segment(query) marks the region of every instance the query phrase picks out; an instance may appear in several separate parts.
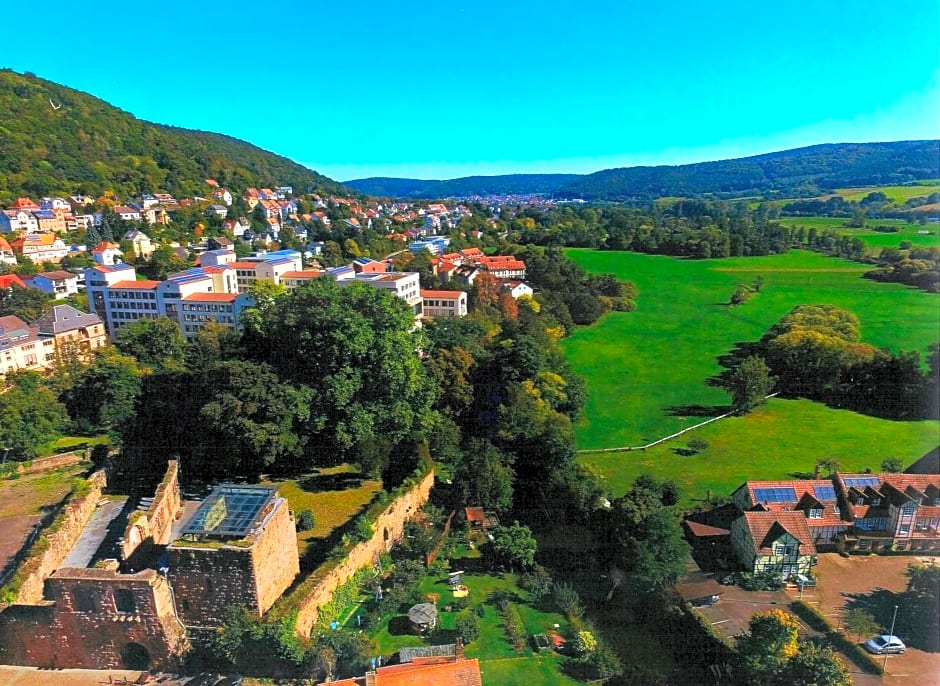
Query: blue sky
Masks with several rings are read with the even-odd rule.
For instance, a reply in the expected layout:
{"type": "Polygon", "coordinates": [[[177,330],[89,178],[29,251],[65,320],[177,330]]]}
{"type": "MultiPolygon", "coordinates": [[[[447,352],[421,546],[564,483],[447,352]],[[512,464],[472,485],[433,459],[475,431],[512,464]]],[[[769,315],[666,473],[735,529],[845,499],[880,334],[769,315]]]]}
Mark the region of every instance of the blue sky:
{"type": "Polygon", "coordinates": [[[680,163],[742,156],[818,143],[940,137],[940,4],[936,0],[831,2],[635,2],[463,0],[361,2],[289,1],[273,4],[236,2],[209,4],[169,0],[156,4],[105,0],[80,5],[56,1],[40,3],[17,2],[3,11],[7,29],[0,44],[0,64],[92,93],[146,120],[230,134],[287,156],[339,180],[378,175],[429,178],[521,172],[588,172],[615,166],[680,163]]]}

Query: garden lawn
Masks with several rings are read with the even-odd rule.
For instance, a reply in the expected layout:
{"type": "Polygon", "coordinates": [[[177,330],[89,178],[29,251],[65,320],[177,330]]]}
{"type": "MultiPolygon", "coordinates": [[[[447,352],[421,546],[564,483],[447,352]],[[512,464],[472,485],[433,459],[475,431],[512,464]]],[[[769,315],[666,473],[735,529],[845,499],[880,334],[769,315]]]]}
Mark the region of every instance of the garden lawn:
{"type": "MultiPolygon", "coordinates": [[[[424,596],[434,592],[439,595],[438,633],[437,642],[452,642],[453,638],[448,635],[455,631],[457,616],[464,611],[477,612],[482,607],[479,637],[466,646],[465,653],[468,658],[479,658],[484,684],[496,686],[574,685],[582,683],[560,673],[562,657],[552,652],[536,653],[528,641],[522,654],[516,652],[503,627],[503,619],[496,606],[487,600],[494,592],[503,591],[516,595],[515,604],[528,634],[543,633],[558,625],[563,633],[568,623],[562,614],[529,604],[528,594],[519,588],[515,574],[470,574],[462,575],[462,582],[470,588],[468,610],[460,610],[455,605],[452,612],[443,609],[455,602],[445,575],[428,575],[421,581],[420,588],[424,596]]],[[[389,630],[391,617],[387,617],[370,636],[379,654],[390,656],[403,647],[430,644],[436,639],[423,639],[411,634],[392,634],[389,630]]],[[[460,558],[452,560],[452,567],[460,568],[460,558]]],[[[349,631],[355,626],[354,621],[346,623],[349,631]]]]}
{"type": "Polygon", "coordinates": [[[341,465],[336,467],[324,468],[296,479],[281,481],[265,481],[262,485],[277,487],[280,495],[287,498],[291,509],[295,514],[308,508],[314,511],[315,524],[313,529],[298,533],[299,551],[301,558],[312,541],[328,538],[330,534],[368,506],[382,487],[381,481],[366,480],[350,465],[341,465]]]}
{"type": "Polygon", "coordinates": [[[837,234],[860,238],[867,245],[869,254],[877,256],[883,248],[898,248],[902,241],[909,241],[915,247],[927,248],[940,246],[940,227],[936,224],[919,225],[896,219],[867,219],[864,228],[852,228],[845,226],[849,219],[824,217],[781,217],[777,222],[783,226],[792,227],[816,228],[820,233],[827,230],[836,232],[837,234]],[[897,232],[888,233],[875,231],[875,226],[894,226],[898,228],[897,232]],[[918,233],[925,230],[926,234],[918,233]]]}
{"type": "Polygon", "coordinates": [[[836,459],[845,472],[879,471],[881,462],[888,457],[900,457],[906,466],[940,443],[940,423],[935,421],[895,422],[830,408],[807,400],[785,400],[775,398],[749,415],[724,419],[651,449],[639,451],[580,455],[580,461],[601,476],[614,495],[622,494],[637,476],[644,473],[675,480],[681,485],[686,502],[711,495],[726,496],[746,480],[765,480],[786,479],[796,472],[812,473],[817,462],[823,459],[836,459]],[[710,446],[696,455],[682,456],[675,449],[683,448],[691,437],[704,438],[710,446]]]}

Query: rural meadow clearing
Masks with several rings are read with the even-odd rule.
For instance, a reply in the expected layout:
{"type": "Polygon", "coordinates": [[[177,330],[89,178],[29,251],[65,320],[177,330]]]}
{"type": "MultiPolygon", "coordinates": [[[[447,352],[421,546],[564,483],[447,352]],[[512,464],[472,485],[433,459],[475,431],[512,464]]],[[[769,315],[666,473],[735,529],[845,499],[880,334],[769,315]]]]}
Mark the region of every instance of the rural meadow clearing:
{"type": "MultiPolygon", "coordinates": [[[[728,393],[706,381],[723,370],[718,360],[738,343],[756,341],[788,311],[800,304],[831,304],[854,313],[860,318],[862,341],[894,351],[917,350],[925,360],[928,346],[940,338],[936,296],[898,284],[877,283],[861,277],[867,266],[802,250],[764,257],[693,260],[622,252],[569,249],[565,253],[590,272],[614,273],[619,279],[633,281],[640,291],[634,313],[610,313],[595,325],[579,329],[562,344],[574,369],[588,379],[589,400],[576,432],[578,450],[644,445],[730,410],[728,393]],[[729,298],[739,284],[751,284],[762,278],[761,291],[743,305],[729,307],[729,298]]],[[[933,421],[900,422],[866,416],[808,401],[775,399],[748,416],[725,419],[649,450],[581,455],[581,461],[604,477],[614,493],[622,492],[636,475],[646,472],[675,479],[686,486],[688,498],[725,494],[744,480],[785,478],[790,473],[811,471],[818,460],[835,459],[847,470],[878,469],[883,458],[896,457],[908,465],[939,444],[940,423],[933,421]],[[710,446],[691,456],[683,448],[693,436],[707,440],[710,446]]]]}

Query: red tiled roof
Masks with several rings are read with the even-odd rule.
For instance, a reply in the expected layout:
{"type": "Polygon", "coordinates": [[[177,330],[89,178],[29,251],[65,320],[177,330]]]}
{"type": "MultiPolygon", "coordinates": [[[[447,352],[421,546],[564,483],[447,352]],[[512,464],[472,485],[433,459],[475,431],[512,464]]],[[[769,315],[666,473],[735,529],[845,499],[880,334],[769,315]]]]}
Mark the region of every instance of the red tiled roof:
{"type": "Polygon", "coordinates": [[[763,554],[769,554],[773,552],[771,547],[772,541],[768,540],[768,534],[786,531],[796,538],[805,547],[800,550],[800,554],[815,554],[812,535],[809,530],[806,518],[802,512],[762,512],[751,511],[743,513],[756,549],[763,554]]]}
{"type": "Polygon", "coordinates": [[[253,270],[257,267],[258,263],[256,262],[240,261],[231,262],[228,266],[237,269],[249,269],[253,270]]]}
{"type": "Polygon", "coordinates": [[[15,274],[7,274],[3,275],[0,275],[0,288],[8,289],[14,285],[24,288],[26,288],[25,284],[19,276],[15,274]]]}
{"type": "Polygon", "coordinates": [[[300,271],[290,271],[286,272],[281,275],[281,279],[316,278],[322,275],[323,271],[313,270],[304,270],[300,271]]]}
{"type": "Polygon", "coordinates": [[[708,525],[689,520],[685,520],[686,525],[694,536],[699,537],[720,536],[729,535],[730,531],[729,530],[708,525]]]}
{"type": "Polygon", "coordinates": [[[183,297],[184,301],[218,302],[233,302],[238,296],[237,294],[229,293],[196,293],[183,297]]]}
{"type": "MultiPolygon", "coordinates": [[[[409,663],[377,668],[375,676],[375,686],[482,686],[482,680],[478,659],[472,659],[436,664],[417,664],[409,663]]],[[[332,682],[328,686],[363,686],[366,682],[365,677],[361,677],[332,682]]]]}
{"type": "Polygon", "coordinates": [[[485,515],[483,507],[467,507],[465,510],[465,516],[469,522],[480,522],[482,523],[485,519],[485,515]]]}
{"type": "Polygon", "coordinates": [[[153,280],[144,280],[136,281],[126,280],[124,281],[119,281],[109,287],[112,289],[118,289],[129,290],[133,289],[148,290],[155,288],[162,282],[153,280]]]}
{"type": "Polygon", "coordinates": [[[450,290],[426,290],[422,289],[420,293],[423,298],[431,298],[454,299],[459,298],[463,293],[462,291],[450,290]]]}
{"type": "Polygon", "coordinates": [[[55,271],[38,273],[37,276],[42,276],[48,279],[52,280],[73,279],[73,278],[77,279],[77,276],[69,272],[62,270],[57,270],[55,271]]]}

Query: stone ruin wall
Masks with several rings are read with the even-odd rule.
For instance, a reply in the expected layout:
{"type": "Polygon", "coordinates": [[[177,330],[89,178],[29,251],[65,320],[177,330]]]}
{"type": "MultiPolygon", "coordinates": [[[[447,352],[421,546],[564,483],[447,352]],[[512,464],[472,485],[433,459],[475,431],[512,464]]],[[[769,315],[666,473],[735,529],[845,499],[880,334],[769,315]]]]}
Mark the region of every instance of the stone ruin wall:
{"type": "Polygon", "coordinates": [[[187,627],[198,628],[213,627],[222,624],[230,607],[243,606],[260,618],[290,585],[299,572],[299,562],[295,525],[286,500],[279,497],[274,504],[274,511],[261,529],[242,545],[239,541],[229,544],[207,542],[204,546],[197,543],[178,542],[167,549],[170,562],[169,575],[178,600],[177,609],[187,627]]]}
{"type": "Polygon", "coordinates": [[[411,489],[394,500],[376,520],[373,536],[367,541],[359,543],[352,547],[342,563],[325,575],[304,597],[300,603],[296,627],[298,634],[308,637],[319,616],[319,608],[331,601],[336,590],[352,577],[359,570],[373,563],[378,556],[388,551],[403,535],[405,526],[427,501],[434,482],[434,474],[431,470],[411,489]]]}
{"type": "Polygon", "coordinates": [[[156,489],[152,503],[145,512],[135,512],[130,517],[124,534],[121,540],[121,552],[122,560],[128,562],[130,567],[134,567],[136,560],[149,554],[155,545],[166,545],[171,542],[173,523],[180,513],[182,505],[180,488],[178,478],[178,461],[170,460],[165,475],[156,489]]]}

